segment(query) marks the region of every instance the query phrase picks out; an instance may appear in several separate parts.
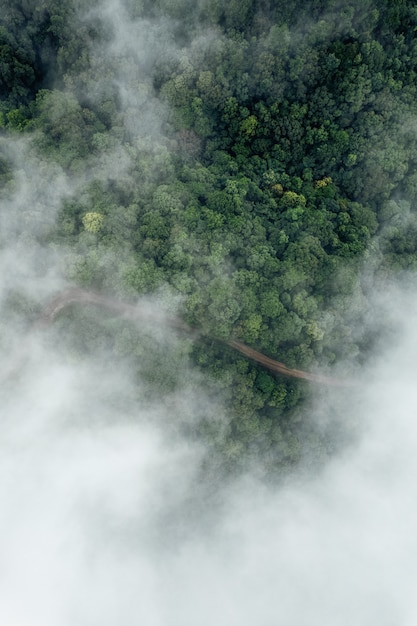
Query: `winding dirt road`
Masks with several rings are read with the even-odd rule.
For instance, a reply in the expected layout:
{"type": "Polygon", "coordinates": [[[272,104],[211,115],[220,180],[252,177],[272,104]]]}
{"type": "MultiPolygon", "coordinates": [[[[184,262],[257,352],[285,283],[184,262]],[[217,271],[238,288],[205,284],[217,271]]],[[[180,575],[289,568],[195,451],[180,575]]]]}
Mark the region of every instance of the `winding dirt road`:
{"type": "Polygon", "coordinates": [[[290,368],[283,363],[270,358],[263,354],[251,348],[245,344],[235,340],[230,340],[225,343],[249,358],[259,363],[271,371],[276,372],[289,377],[307,380],[316,383],[337,386],[352,386],[356,384],[354,381],[340,379],[302,370],[290,368]]]}
{"type": "MultiPolygon", "coordinates": [[[[172,327],[190,334],[200,335],[199,331],[187,325],[178,318],[170,318],[156,315],[154,309],[141,308],[137,306],[110,298],[93,291],[76,288],[70,288],[61,292],[47,305],[34,325],[36,329],[44,328],[52,324],[60,313],[72,304],[91,304],[135,320],[144,320],[154,323],[167,323],[172,327]]],[[[275,360],[237,340],[222,340],[214,338],[271,371],[288,377],[301,379],[319,384],[348,387],[356,385],[355,381],[326,376],[316,373],[291,368],[281,362],[275,360]]]]}

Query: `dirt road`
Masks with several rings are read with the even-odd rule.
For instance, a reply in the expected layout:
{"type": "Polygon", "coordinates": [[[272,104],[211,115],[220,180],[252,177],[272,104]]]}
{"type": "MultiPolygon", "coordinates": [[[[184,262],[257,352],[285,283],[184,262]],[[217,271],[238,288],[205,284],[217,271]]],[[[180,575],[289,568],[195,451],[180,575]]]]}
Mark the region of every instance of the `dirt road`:
{"type": "MultiPolygon", "coordinates": [[[[155,314],[154,308],[140,307],[104,296],[96,292],[79,288],[69,288],[59,293],[44,309],[32,328],[41,329],[53,324],[58,315],[69,306],[75,304],[91,304],[98,307],[103,307],[117,314],[136,320],[146,320],[154,324],[163,323],[177,329],[196,336],[201,334],[198,330],[189,326],[178,318],[169,318],[155,314]]],[[[221,340],[213,338],[232,348],[248,358],[260,364],[269,370],[291,378],[303,379],[318,384],[338,386],[349,386],[356,385],[355,381],[346,380],[297,369],[291,368],[279,361],[275,360],[237,340],[221,340]]]]}

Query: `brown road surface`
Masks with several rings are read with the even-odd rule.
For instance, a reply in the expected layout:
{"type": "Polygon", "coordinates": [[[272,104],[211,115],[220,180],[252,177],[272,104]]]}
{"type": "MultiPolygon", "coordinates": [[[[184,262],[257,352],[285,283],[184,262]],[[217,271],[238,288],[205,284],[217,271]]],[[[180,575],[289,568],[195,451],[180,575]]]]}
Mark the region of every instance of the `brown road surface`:
{"type": "MultiPolygon", "coordinates": [[[[33,329],[41,329],[53,324],[57,316],[70,305],[77,304],[89,304],[105,308],[119,315],[125,316],[135,320],[144,320],[154,323],[166,323],[172,327],[189,333],[199,335],[198,330],[192,328],[177,318],[169,318],[155,314],[154,308],[143,308],[107,297],[93,291],[79,288],[70,288],[61,292],[45,307],[40,316],[33,326],[33,329]]],[[[260,364],[269,370],[288,377],[302,379],[319,384],[338,386],[353,386],[358,384],[354,381],[327,376],[307,371],[291,368],[279,361],[275,360],[237,340],[223,340],[215,339],[227,345],[252,360],[260,364]]],[[[5,378],[15,373],[19,366],[14,366],[5,378]]]]}

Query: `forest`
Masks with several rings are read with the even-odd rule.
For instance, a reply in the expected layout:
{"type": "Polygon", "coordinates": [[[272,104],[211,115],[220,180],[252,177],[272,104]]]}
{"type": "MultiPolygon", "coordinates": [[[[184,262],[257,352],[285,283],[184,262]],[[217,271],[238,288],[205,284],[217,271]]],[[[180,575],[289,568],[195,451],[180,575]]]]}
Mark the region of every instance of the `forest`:
{"type": "MultiPolygon", "coordinates": [[[[274,475],[289,471],[307,455],[318,463],[335,449],[336,426],[317,431],[308,420],[313,384],[271,372],[231,347],[231,341],[241,342],[287,366],[338,377],[357,377],[379,341],[385,323],[372,311],[371,287],[399,281],[417,270],[417,7],[412,0],[130,0],[4,0],[0,18],[0,193],[3,203],[14,197],[19,173],[13,162],[11,145],[25,145],[29,154],[65,180],[72,192],[63,194],[57,216],[29,237],[36,237],[43,247],[61,252],[65,283],[133,304],[143,297],[158,303],[199,333],[194,337],[186,333],[159,345],[129,322],[93,308],[70,307],[56,321],[60,336],[79,357],[106,348],[117,359],[128,359],[141,382],[141,393],[152,399],[182,388],[185,367],[197,372],[212,397],[222,394],[228,419],[219,426],[209,409],[194,425],[186,423],[187,436],[208,445],[212,465],[233,473],[254,460],[274,475]]],[[[10,290],[12,314],[33,324],[45,303],[10,290]]]]}

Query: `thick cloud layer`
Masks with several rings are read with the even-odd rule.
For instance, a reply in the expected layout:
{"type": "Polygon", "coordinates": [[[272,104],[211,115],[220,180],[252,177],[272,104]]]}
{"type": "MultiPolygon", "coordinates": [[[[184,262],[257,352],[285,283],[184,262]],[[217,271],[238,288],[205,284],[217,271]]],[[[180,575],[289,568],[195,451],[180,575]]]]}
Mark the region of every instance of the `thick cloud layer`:
{"type": "MultiPolygon", "coordinates": [[[[399,289],[375,300],[379,323],[386,317],[388,328],[397,328],[395,337],[388,333],[359,385],[349,390],[349,401],[341,404],[338,390],[323,392],[309,411],[312,419],[352,424],[352,442],[315,475],[296,474],[283,486],[267,486],[257,478],[256,468],[231,483],[215,484],[201,478],[201,462],[207,452],[183,432],[212,400],[202,380],[185,367],[183,388],[158,400],[149,396],[126,362],[103,349],[99,354],[81,357],[62,348],[58,332],[48,328],[43,336],[30,328],[44,300],[64,286],[62,253],[42,243],[62,203],[84,180],[68,179],[61,170],[29,158],[26,147],[17,143],[7,149],[17,173],[15,191],[3,200],[1,218],[0,293],[1,302],[0,383],[0,623],[21,626],[117,626],[124,623],[151,626],[277,626],[415,625],[417,609],[415,598],[417,509],[414,496],[417,432],[414,369],[417,340],[414,321],[417,305],[417,295],[399,289]]],[[[136,35],[110,2],[107,10],[118,38],[110,51],[115,58],[129,49],[136,60],[119,75],[124,128],[135,140],[145,135],[159,138],[166,110],[157,107],[145,78],[156,53],[150,45],[137,46],[136,35]],[[136,124],[137,108],[142,110],[142,127],[136,124]]],[[[92,175],[105,179],[110,169],[116,177],[127,171],[131,161],[123,150],[96,165],[92,175]]],[[[167,327],[152,337],[155,346],[176,341],[167,327]]],[[[220,400],[211,411],[222,427],[220,400]]]]}
{"type": "MultiPolygon", "coordinates": [[[[341,405],[331,391],[321,395],[310,415],[329,416],[328,404],[335,407],[335,421],[352,423],[353,442],[316,475],[294,477],[284,486],[267,487],[251,472],[229,484],[204,485],[199,472],[204,451],[175,425],[193,422],[210,399],[202,381],[158,401],[148,398],[122,358],[112,363],[113,354],[73,358],[54,345],[54,328],[41,335],[21,326],[8,310],[11,288],[30,301],[55,291],[63,281],[59,277],[59,257],[50,256],[35,239],[25,249],[22,245],[22,222],[13,218],[21,197],[17,194],[12,204],[4,203],[3,212],[14,226],[1,258],[3,310],[2,372],[10,370],[10,360],[19,356],[12,377],[3,379],[1,393],[0,454],[0,552],[1,622],[27,626],[145,623],[155,626],[277,624],[414,624],[416,611],[414,596],[417,510],[414,502],[415,450],[417,435],[415,416],[417,405],[413,368],[417,344],[414,320],[417,307],[417,295],[398,288],[374,300],[379,319],[396,332],[384,338],[367,374],[349,394],[349,402],[341,405]]],[[[166,333],[161,331],[151,341],[166,342],[166,333]]],[[[51,198],[50,212],[59,200],[51,198]]]]}
{"type": "Polygon", "coordinates": [[[414,495],[417,398],[414,389],[413,364],[417,341],[411,314],[417,307],[416,297],[406,296],[407,313],[396,313],[400,330],[394,350],[391,345],[376,360],[365,388],[352,393],[351,404],[343,410],[342,418],[363,424],[357,443],[331,462],[318,476],[295,478],[283,488],[266,487],[249,475],[225,488],[219,487],[217,513],[207,519],[195,479],[202,452],[161,427],[161,413],[171,413],[163,421],[174,418],[175,407],[145,405],[140,399],[122,405],[115,396],[130,397],[127,371],[116,374],[97,362],[64,365],[42,346],[32,358],[37,367],[28,368],[2,391],[1,450],[1,620],[8,624],[118,624],[122,622],[177,626],[181,624],[370,624],[414,624],[417,609],[414,597],[417,510],[414,495]]]}

